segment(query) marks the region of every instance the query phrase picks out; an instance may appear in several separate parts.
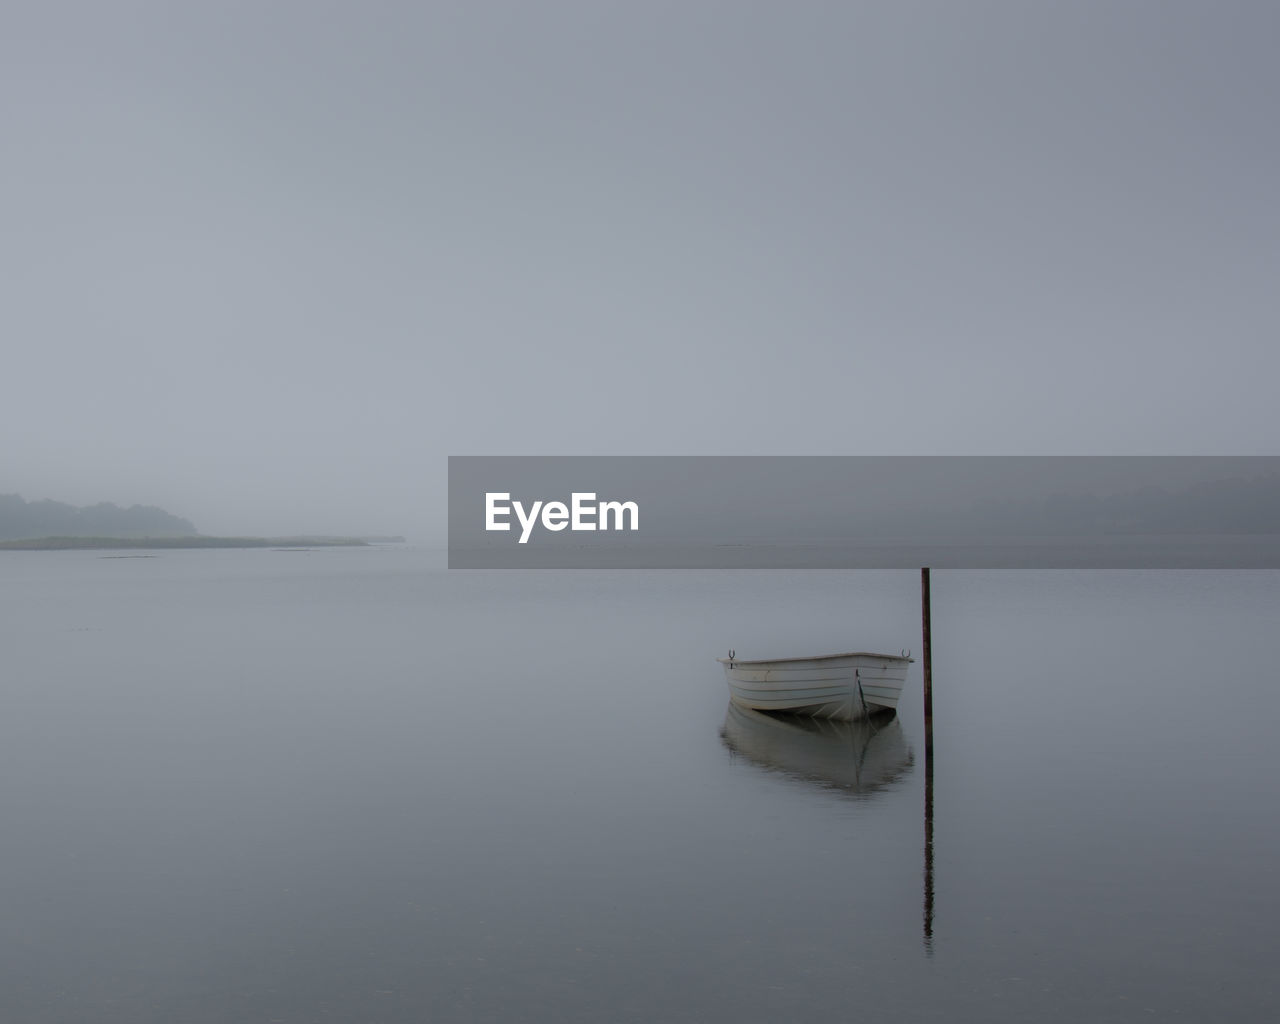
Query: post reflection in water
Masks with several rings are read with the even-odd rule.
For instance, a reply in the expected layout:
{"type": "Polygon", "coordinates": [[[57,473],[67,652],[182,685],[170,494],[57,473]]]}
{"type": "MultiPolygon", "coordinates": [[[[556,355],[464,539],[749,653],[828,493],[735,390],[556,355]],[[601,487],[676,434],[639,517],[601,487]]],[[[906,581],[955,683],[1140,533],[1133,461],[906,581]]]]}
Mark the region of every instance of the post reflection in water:
{"type": "Polygon", "coordinates": [[[933,764],[932,723],[930,719],[926,724],[925,784],[924,835],[924,857],[923,942],[926,955],[932,957],[933,951],[934,886],[933,795],[933,764]]]}

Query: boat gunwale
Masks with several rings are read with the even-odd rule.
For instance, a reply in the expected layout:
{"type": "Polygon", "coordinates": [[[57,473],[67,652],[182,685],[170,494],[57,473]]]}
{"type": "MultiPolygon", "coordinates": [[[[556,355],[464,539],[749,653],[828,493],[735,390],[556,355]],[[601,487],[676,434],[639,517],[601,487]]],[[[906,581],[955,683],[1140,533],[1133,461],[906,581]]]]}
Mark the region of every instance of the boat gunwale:
{"type": "Polygon", "coordinates": [[[915,659],[909,656],[888,654],[865,651],[856,651],[818,656],[796,657],[761,659],[717,658],[716,661],[727,666],[777,664],[824,661],[852,657],[868,657],[898,662],[914,663],[915,659]]]}

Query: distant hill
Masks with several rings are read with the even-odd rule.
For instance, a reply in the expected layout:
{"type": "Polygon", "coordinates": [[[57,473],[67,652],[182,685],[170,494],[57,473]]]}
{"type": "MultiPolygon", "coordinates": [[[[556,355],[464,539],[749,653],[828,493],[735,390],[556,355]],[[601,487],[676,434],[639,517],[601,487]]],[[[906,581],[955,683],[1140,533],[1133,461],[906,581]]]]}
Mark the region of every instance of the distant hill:
{"type": "Polygon", "coordinates": [[[15,540],[0,540],[0,551],[18,550],[24,551],[100,550],[129,549],[148,550],[269,548],[286,551],[308,551],[314,548],[339,547],[366,547],[369,543],[359,538],[330,537],[326,538],[304,537],[263,538],[249,537],[218,537],[200,535],[196,536],[127,538],[113,537],[56,536],[15,540]]]}
{"type": "Polygon", "coordinates": [[[0,541],[50,537],[140,538],[145,537],[191,537],[199,533],[191,522],[153,506],[134,505],[126,509],[110,503],[81,507],[48,500],[25,502],[18,494],[0,495],[0,541]]]}

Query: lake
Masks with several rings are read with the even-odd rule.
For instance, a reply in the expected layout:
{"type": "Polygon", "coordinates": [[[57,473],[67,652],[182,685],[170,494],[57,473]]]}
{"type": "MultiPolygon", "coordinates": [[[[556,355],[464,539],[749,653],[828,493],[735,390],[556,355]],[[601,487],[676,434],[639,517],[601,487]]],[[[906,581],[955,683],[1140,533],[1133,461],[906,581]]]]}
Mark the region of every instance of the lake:
{"type": "Polygon", "coordinates": [[[818,730],[731,713],[718,657],[733,647],[741,658],[920,647],[918,573],[889,571],[445,571],[442,553],[398,546],[302,551],[167,551],[148,558],[101,552],[0,552],[0,814],[1,1018],[20,1022],[665,1021],[1265,1019],[1274,1016],[1280,778],[1272,761],[1280,704],[1274,641],[1280,606],[1278,571],[935,571],[933,575],[934,721],[931,919],[926,923],[925,774],[919,664],[913,664],[898,718],[870,729],[818,730]]]}

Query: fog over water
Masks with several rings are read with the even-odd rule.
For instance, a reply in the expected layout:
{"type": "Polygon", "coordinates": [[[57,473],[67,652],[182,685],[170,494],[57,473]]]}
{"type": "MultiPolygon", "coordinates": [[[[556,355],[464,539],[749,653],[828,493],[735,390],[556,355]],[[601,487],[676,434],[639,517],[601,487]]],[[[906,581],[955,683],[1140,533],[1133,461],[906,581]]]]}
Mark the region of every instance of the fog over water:
{"type": "Polygon", "coordinates": [[[296,552],[198,551],[119,559],[88,552],[6,552],[0,594],[7,713],[0,728],[5,1017],[29,1021],[458,1020],[845,1020],[852,998],[864,1013],[909,1020],[1266,1019],[1277,1009],[1268,953],[1278,894],[1269,877],[1280,848],[1271,737],[1279,708],[1270,633],[1278,598],[1275,572],[936,572],[933,577],[935,718],[931,935],[925,936],[923,755],[919,665],[912,667],[898,719],[870,730],[814,733],[732,713],[715,655],[774,656],[861,647],[918,650],[918,576],[900,572],[444,572],[437,556],[407,547],[296,552]]]}
{"type": "MultiPolygon", "coordinates": [[[[747,657],[920,647],[915,571],[445,571],[447,457],[460,455],[1276,455],[1279,7],[1250,3],[8,3],[0,32],[0,504],[147,507],[131,515],[211,535],[406,535],[411,543],[331,550],[0,551],[0,1019],[33,1023],[1276,1019],[1275,571],[934,571],[935,760],[926,788],[919,664],[898,715],[874,728],[819,729],[733,712],[716,662],[730,648],[747,657]]],[[[826,499],[779,486],[758,521],[806,517],[826,499]]],[[[40,523],[115,521],[116,510],[34,509],[40,523]]],[[[1098,489],[1099,508],[1126,513],[1134,480],[1098,489]]],[[[1275,489],[1241,500],[1256,530],[1275,489]]],[[[964,478],[961,511],[982,504],[980,478],[964,478]]]]}
{"type": "Polygon", "coordinates": [[[1277,309],[1272,297],[1280,219],[1274,7],[1249,3],[816,5],[518,3],[178,5],[133,1],[14,6],[0,36],[0,192],[5,370],[0,380],[0,492],[81,504],[156,504],[211,534],[390,533],[442,544],[446,454],[1274,454],[1277,309]]]}

